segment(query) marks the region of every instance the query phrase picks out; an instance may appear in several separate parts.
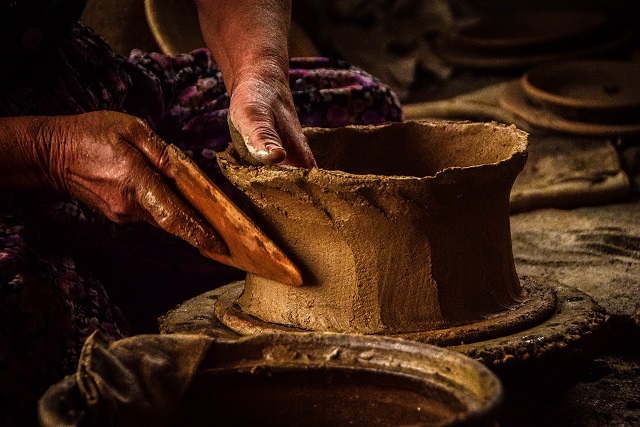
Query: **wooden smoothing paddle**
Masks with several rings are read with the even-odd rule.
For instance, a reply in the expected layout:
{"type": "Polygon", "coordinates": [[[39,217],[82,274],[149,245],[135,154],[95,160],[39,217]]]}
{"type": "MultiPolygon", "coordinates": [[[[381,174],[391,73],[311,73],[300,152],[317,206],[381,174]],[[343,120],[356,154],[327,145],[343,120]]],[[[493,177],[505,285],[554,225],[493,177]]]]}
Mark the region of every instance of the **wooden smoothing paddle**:
{"type": "Polygon", "coordinates": [[[302,286],[302,278],[299,270],[285,254],[255,225],[247,215],[243,212],[198,168],[196,164],[172,143],[167,149],[167,153],[170,164],[175,173],[175,185],[186,200],[217,232],[225,242],[228,248],[228,253],[222,254],[209,254],[218,261],[275,281],[290,285],[302,286]]]}

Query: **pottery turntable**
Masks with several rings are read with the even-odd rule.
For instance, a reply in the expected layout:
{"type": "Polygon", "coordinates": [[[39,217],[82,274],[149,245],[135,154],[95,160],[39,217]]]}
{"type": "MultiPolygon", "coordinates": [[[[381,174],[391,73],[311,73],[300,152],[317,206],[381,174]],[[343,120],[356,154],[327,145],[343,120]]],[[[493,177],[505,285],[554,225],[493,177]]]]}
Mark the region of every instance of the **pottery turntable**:
{"type": "Polygon", "coordinates": [[[545,278],[518,277],[511,248],[509,196],[514,180],[526,162],[526,134],[512,126],[489,123],[445,122],[402,122],[373,127],[357,126],[335,129],[305,129],[319,169],[243,166],[230,151],[218,155],[223,174],[248,197],[252,218],[302,270],[303,286],[295,287],[250,274],[241,282],[235,282],[187,301],[161,318],[161,333],[201,333],[231,339],[246,335],[317,331],[402,338],[452,349],[483,362],[501,377],[506,386],[527,376],[531,380],[558,377],[577,367],[577,363],[597,341],[604,322],[604,312],[588,295],[545,278]]]}

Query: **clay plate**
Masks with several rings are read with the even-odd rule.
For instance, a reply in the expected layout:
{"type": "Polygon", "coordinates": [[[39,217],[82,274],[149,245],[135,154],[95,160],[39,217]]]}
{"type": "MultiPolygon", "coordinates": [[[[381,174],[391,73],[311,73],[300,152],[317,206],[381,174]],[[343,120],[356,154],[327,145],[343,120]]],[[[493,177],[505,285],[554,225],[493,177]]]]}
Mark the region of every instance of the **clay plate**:
{"type": "Polygon", "coordinates": [[[575,121],[570,120],[559,115],[539,104],[532,102],[527,96],[519,79],[506,85],[505,89],[501,95],[499,100],[502,107],[527,121],[531,124],[538,127],[562,132],[572,134],[588,136],[606,136],[635,134],[640,133],[640,123],[632,124],[616,124],[594,123],[575,121]]]}
{"type": "MultiPolygon", "coordinates": [[[[544,321],[554,312],[556,305],[556,297],[553,290],[536,280],[528,277],[522,277],[521,282],[527,294],[527,299],[517,307],[479,321],[463,325],[417,332],[384,334],[388,336],[413,340],[440,346],[450,346],[481,341],[502,336],[532,327],[544,321]]],[[[236,282],[224,287],[225,291],[216,301],[215,313],[219,321],[227,327],[242,335],[249,335],[276,332],[301,332],[305,329],[286,326],[263,321],[242,311],[237,302],[244,286],[244,282],[236,282]]]]}
{"type": "Polygon", "coordinates": [[[522,81],[523,88],[529,97],[544,103],[561,107],[604,110],[640,109],[640,63],[636,63],[617,61],[605,61],[583,60],[540,65],[524,74],[522,81]]]}
{"type": "Polygon", "coordinates": [[[523,48],[561,41],[585,35],[603,26],[606,22],[606,17],[599,13],[584,11],[520,11],[485,17],[473,24],[460,30],[457,39],[461,44],[475,47],[496,48],[523,48]]]}

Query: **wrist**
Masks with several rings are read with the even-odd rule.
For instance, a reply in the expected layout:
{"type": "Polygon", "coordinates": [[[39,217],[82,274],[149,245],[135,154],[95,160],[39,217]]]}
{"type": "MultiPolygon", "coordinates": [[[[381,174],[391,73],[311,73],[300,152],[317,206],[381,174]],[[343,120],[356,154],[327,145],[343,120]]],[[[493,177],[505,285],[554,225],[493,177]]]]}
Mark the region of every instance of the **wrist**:
{"type": "Polygon", "coordinates": [[[253,83],[260,82],[273,88],[279,87],[284,84],[288,89],[288,66],[286,65],[286,59],[278,58],[274,56],[261,56],[252,61],[247,61],[237,65],[234,71],[229,77],[229,81],[225,80],[230,95],[233,95],[238,86],[244,83],[253,83]]]}
{"type": "Polygon", "coordinates": [[[36,116],[28,117],[10,117],[1,119],[0,134],[0,187],[20,189],[37,188],[48,188],[63,189],[59,176],[52,166],[52,159],[58,155],[52,150],[55,128],[53,117],[36,116]]]}
{"type": "Polygon", "coordinates": [[[35,165],[43,178],[43,185],[61,191],[66,191],[67,189],[64,179],[64,147],[65,137],[64,132],[68,132],[69,128],[69,123],[60,123],[66,120],[66,116],[50,116],[48,117],[39,117],[34,126],[34,131],[35,137],[33,142],[34,160],[35,165]]]}
{"type": "Polygon", "coordinates": [[[268,73],[279,81],[288,81],[288,38],[291,10],[291,0],[236,0],[232,2],[211,0],[196,0],[203,37],[222,72],[227,89],[232,93],[237,83],[249,79],[258,74],[268,73]]]}

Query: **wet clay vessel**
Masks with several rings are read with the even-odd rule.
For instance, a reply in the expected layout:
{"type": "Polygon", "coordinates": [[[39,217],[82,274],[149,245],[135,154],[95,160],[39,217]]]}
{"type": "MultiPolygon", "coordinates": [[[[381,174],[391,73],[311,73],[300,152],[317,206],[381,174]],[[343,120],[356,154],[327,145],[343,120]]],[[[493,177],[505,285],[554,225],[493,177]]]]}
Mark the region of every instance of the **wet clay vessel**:
{"type": "MultiPolygon", "coordinates": [[[[310,330],[367,333],[409,333],[438,330],[486,321],[504,313],[521,311],[529,298],[516,273],[512,254],[509,221],[509,195],[514,180],[526,162],[526,134],[513,127],[493,123],[405,122],[373,127],[357,126],[334,129],[305,129],[306,134],[319,166],[315,169],[241,166],[231,152],[221,153],[219,162],[225,176],[249,198],[254,221],[301,267],[304,285],[296,288],[248,273],[240,299],[238,316],[248,315],[269,323],[310,330]]],[[[536,294],[536,301],[547,301],[537,312],[553,310],[555,303],[551,294],[536,294]]],[[[223,321],[230,318],[230,327],[244,332],[243,321],[236,316],[222,314],[223,321]]]]}
{"type": "Polygon", "coordinates": [[[311,129],[305,130],[321,169],[312,170],[240,167],[229,152],[219,156],[224,174],[248,196],[253,218],[302,270],[304,286],[295,288],[249,275],[245,281],[236,282],[192,298],[160,318],[160,333],[203,334],[231,340],[249,335],[279,333],[293,336],[305,330],[352,332],[382,335],[444,346],[482,362],[498,375],[507,389],[504,420],[517,415],[537,392],[544,396],[576,375],[601,345],[606,318],[604,310],[586,294],[546,278],[516,276],[509,229],[509,191],[526,158],[526,135],[512,127],[486,123],[410,122],[373,128],[311,129]]]}

